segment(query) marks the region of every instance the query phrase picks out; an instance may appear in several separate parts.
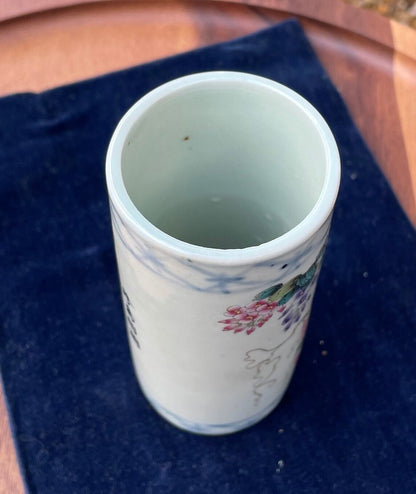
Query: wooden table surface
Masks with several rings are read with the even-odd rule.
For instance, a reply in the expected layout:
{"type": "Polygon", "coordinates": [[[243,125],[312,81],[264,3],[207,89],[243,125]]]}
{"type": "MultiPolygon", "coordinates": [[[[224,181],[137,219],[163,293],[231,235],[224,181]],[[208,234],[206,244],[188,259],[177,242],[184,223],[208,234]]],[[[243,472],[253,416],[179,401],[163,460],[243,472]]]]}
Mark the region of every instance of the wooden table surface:
{"type": "MultiPolygon", "coordinates": [[[[357,125],[384,172],[409,219],[416,224],[416,31],[373,12],[355,8],[338,0],[171,0],[149,1],[89,0],[1,0],[0,12],[0,96],[25,91],[38,91],[188,50],[197,47],[247,34],[290,17],[298,17],[321,61],[343,97],[357,125]]],[[[0,494],[19,494],[24,492],[13,445],[3,396],[0,389],[0,494]]]]}

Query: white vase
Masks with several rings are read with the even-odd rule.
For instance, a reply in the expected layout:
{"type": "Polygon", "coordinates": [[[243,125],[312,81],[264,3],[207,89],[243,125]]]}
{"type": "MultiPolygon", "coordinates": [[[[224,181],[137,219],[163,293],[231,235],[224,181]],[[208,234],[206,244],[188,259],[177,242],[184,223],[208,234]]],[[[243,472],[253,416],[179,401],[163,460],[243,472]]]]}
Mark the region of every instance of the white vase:
{"type": "Polygon", "coordinates": [[[299,95],[278,83],[254,75],[232,72],[207,72],[174,80],[152,91],[136,103],[123,118],[115,131],[108,150],[106,169],[116,252],[128,335],[133,362],[142,391],[156,410],[169,421],[186,430],[206,434],[224,434],[248,427],[268,414],[280,401],[292,376],[304,337],[340,180],[339,154],[332,133],[319,113],[299,95]]]}

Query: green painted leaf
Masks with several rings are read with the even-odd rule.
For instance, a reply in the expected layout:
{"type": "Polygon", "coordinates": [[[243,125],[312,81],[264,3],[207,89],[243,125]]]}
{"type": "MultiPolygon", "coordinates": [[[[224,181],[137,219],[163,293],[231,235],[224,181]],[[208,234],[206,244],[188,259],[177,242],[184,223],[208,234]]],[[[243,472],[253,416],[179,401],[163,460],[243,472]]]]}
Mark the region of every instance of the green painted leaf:
{"type": "Polygon", "coordinates": [[[299,289],[295,288],[294,289],[287,293],[278,301],[278,305],[285,305],[295,294],[298,290],[299,289]]]}
{"type": "Polygon", "coordinates": [[[271,303],[272,302],[278,301],[283,297],[289,293],[295,288],[296,280],[298,278],[294,278],[294,279],[281,286],[269,299],[271,303]]]}
{"type": "Polygon", "coordinates": [[[254,297],[254,300],[261,300],[263,299],[272,297],[282,286],[281,282],[280,284],[275,285],[261,292],[254,297]]]}
{"type": "Polygon", "coordinates": [[[313,278],[315,274],[316,270],[316,266],[314,263],[308,270],[307,272],[299,276],[296,282],[296,285],[300,288],[304,288],[309,285],[313,278]]]}

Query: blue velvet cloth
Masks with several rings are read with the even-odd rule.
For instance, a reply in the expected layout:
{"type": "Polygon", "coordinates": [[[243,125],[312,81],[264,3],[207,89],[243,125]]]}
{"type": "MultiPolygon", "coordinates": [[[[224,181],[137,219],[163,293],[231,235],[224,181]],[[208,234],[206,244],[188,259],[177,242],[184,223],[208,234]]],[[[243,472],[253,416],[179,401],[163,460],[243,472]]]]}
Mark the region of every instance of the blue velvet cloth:
{"type": "Polygon", "coordinates": [[[416,493],[416,370],[415,357],[416,301],[416,236],[350,118],[342,100],[319,63],[297,21],[288,21],[247,37],[38,94],[20,94],[0,99],[0,226],[1,230],[0,339],[1,372],[15,441],[27,491],[34,494],[141,493],[373,493],[416,493]],[[320,110],[333,130],[341,151],[343,176],[332,229],[303,352],[289,390],[279,407],[258,425],[233,435],[213,438],[195,435],[173,428],[152,410],[138,389],[129,356],[118,283],[104,176],[105,153],[111,134],[122,115],[139,97],[162,82],[193,72],[226,69],[251,72],[275,79],[298,91],[320,110]]]}

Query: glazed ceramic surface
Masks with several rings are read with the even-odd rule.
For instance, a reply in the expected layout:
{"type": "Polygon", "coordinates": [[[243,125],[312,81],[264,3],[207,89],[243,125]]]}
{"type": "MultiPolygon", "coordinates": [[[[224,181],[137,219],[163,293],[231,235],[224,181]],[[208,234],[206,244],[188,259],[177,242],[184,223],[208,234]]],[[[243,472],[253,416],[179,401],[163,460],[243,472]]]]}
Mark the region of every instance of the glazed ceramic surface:
{"type": "Polygon", "coordinates": [[[229,72],[210,72],[177,79],[154,90],[135,104],[120,122],[109,146],[106,169],[115,243],[128,336],[135,369],[142,390],[157,411],[175,425],[194,432],[213,434],[233,432],[257,422],[279,403],[288,385],[301,349],[329,230],[331,217],[339,186],[340,171],[339,156],[333,136],[323,119],[309,103],[288,88],[258,76],[229,72]]]}

